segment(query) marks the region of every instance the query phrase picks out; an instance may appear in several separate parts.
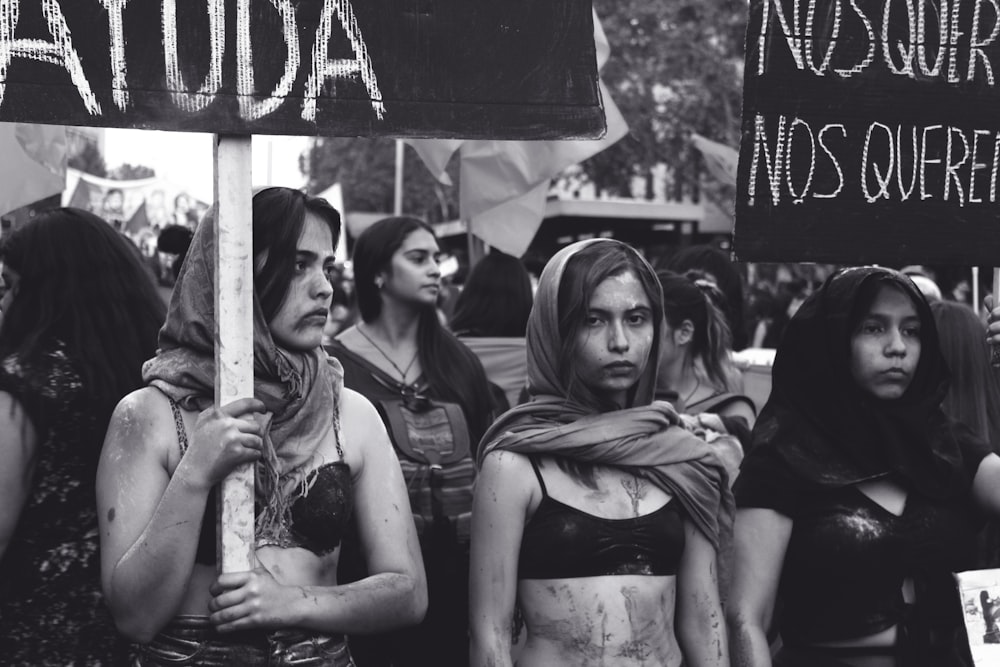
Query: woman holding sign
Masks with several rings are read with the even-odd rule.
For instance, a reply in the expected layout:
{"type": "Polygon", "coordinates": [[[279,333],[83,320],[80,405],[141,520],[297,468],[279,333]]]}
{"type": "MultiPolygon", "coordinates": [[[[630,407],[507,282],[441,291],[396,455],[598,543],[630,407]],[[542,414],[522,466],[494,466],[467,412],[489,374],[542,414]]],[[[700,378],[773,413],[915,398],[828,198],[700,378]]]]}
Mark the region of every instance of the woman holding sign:
{"type": "Polygon", "coordinates": [[[101,524],[103,586],[120,631],[140,644],[141,665],[194,664],[351,665],[346,633],[369,633],[419,622],[427,601],[422,565],[400,471],[378,414],[362,396],[344,388],[339,363],[327,357],[320,344],[333,289],[326,276],[340,231],[339,214],[324,201],[287,188],[269,188],[253,196],[254,320],[254,397],[213,408],[214,361],[213,284],[214,226],[209,218],[200,224],[174,289],[157,356],[142,368],[148,386],[127,396],[115,411],[104,447],[98,478],[98,501],[101,524]],[[248,572],[216,573],[216,496],[219,482],[239,464],[256,463],[256,568],[248,572]],[[336,576],[340,542],[352,518],[357,523],[370,576],[351,585],[339,585],[336,576]]]}
{"type": "Polygon", "coordinates": [[[543,270],[527,330],[529,392],[533,398],[502,416],[484,437],[473,514],[471,597],[472,665],[510,665],[514,610],[519,610],[528,634],[516,660],[521,666],[588,665],[729,666],[717,579],[717,552],[726,545],[732,509],[726,470],[715,449],[683,428],[677,412],[667,402],[652,402],[663,315],[660,288],[652,268],[635,250],[620,242],[605,239],[578,242],[557,253],[543,270]]]}
{"type": "Polygon", "coordinates": [[[975,540],[984,513],[1000,514],[1000,460],[974,432],[947,417],[940,407],[949,383],[933,315],[924,297],[908,278],[887,268],[863,267],[840,271],[807,299],[788,324],[773,367],[773,391],[753,430],[754,441],[735,486],[737,505],[734,582],[727,609],[733,653],[741,665],[897,667],[952,667],[972,665],[953,573],[972,568],[975,540]],[[772,661],[767,632],[774,627],[784,645],[772,661]]]}

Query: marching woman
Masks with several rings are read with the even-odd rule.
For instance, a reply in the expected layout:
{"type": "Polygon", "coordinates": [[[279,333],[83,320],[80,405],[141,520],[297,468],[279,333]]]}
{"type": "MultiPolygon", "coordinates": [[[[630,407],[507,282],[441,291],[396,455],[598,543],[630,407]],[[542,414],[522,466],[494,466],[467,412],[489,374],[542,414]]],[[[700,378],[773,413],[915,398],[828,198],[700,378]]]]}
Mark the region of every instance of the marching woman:
{"type": "MultiPolygon", "coordinates": [[[[440,323],[437,306],[441,280],[439,244],[430,227],[416,218],[392,217],[376,222],[357,238],[352,257],[361,321],[339,334],[327,348],[344,366],[345,384],[373,401],[385,421],[403,469],[427,574],[429,607],[422,625],[395,633],[390,637],[364,638],[357,643],[359,665],[462,665],[467,655],[469,535],[475,448],[494,416],[508,407],[502,391],[489,383],[479,359],[440,323]]],[[[349,578],[360,576],[349,548],[342,570],[349,578]]]]}
{"type": "Polygon", "coordinates": [[[732,518],[726,468],[714,449],[684,429],[670,403],[652,402],[662,318],[661,292],[654,271],[635,250],[620,242],[602,239],[576,243],[555,254],[542,273],[527,332],[530,401],[504,414],[484,437],[474,503],[471,587],[471,656],[473,665],[511,665],[512,622],[518,609],[527,634],[517,658],[518,665],[729,665],[721,614],[717,566],[732,518]]]}
{"type": "Polygon", "coordinates": [[[754,427],[753,443],[734,488],[737,502],[734,579],[727,614],[735,664],[758,666],[956,667],[972,665],[953,573],[972,568],[975,541],[984,513],[1000,513],[1000,459],[967,427],[948,418],[941,408],[948,386],[948,374],[930,307],[915,285],[898,271],[862,266],[837,273],[806,300],[790,322],[777,351],[771,395],[754,427]],[[784,644],[772,661],[769,631],[776,630],[784,644]]]}
{"type": "Polygon", "coordinates": [[[344,666],[353,664],[344,636],[349,633],[369,633],[419,622],[426,604],[423,570],[401,474],[379,416],[363,397],[343,387],[341,366],[327,356],[320,345],[333,290],[327,277],[340,231],[340,215],[325,201],[288,188],[268,188],[253,196],[253,318],[254,396],[214,408],[214,225],[209,215],[198,227],[173,292],[157,356],[145,364],[142,375],[149,385],[130,394],[117,407],[105,442],[98,477],[103,586],[120,631],[139,644],[140,665],[291,665],[344,666]],[[244,461],[255,463],[256,566],[250,571],[218,574],[216,567],[216,499],[219,481],[244,461]],[[336,579],[341,540],[353,516],[370,576],[343,586],[336,579]]]}
{"type": "Polygon", "coordinates": [[[127,659],[128,644],[116,637],[113,622],[101,596],[95,480],[101,445],[115,403],[141,385],[140,364],[155,353],[157,332],[163,321],[164,308],[150,275],[127,239],[98,217],[80,209],[65,208],[46,212],[3,239],[0,256],[3,269],[0,291],[0,573],[0,663],[7,665],[120,665],[127,659]]]}

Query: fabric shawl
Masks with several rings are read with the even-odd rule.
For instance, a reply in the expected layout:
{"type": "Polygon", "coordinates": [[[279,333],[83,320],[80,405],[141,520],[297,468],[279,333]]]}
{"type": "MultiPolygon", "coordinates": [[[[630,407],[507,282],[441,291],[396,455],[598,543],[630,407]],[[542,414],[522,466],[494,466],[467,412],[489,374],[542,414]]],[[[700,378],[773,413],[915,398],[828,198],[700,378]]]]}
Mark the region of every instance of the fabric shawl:
{"type": "MultiPolygon", "coordinates": [[[[338,361],[327,356],[321,347],[304,354],[278,348],[272,338],[254,289],[253,313],[254,396],[267,406],[264,455],[256,468],[256,495],[259,508],[256,524],[258,542],[287,544],[291,505],[297,498],[307,494],[314,475],[308,474],[317,449],[333,428],[339,440],[339,399],[343,385],[343,373],[338,361]]],[[[166,321],[159,333],[157,355],[143,365],[143,379],[189,410],[201,411],[213,403],[215,380],[214,332],[215,286],[214,248],[216,235],[213,209],[203,219],[196,232],[172,293],[166,321]]]]}
{"type": "Polygon", "coordinates": [[[743,464],[743,475],[752,470],[777,481],[804,490],[842,487],[895,472],[926,497],[945,498],[964,492],[968,486],[956,433],[940,407],[948,385],[948,371],[940,349],[935,322],[924,297],[907,277],[893,270],[877,267],[856,267],[833,275],[819,290],[809,296],[788,324],[774,361],[772,392],[753,429],[753,446],[743,464]],[[850,375],[852,320],[858,320],[859,295],[875,293],[872,281],[896,287],[912,299],[920,319],[921,355],[912,380],[902,398],[881,401],[860,389],[850,375]]]}
{"type": "MultiPolygon", "coordinates": [[[[575,399],[562,384],[558,361],[560,348],[557,301],[560,282],[567,262],[575,253],[594,243],[621,243],[605,239],[594,239],[571,244],[556,254],[543,270],[528,324],[527,339],[529,391],[533,400],[507,412],[496,421],[484,437],[479,457],[479,464],[492,451],[505,450],[523,454],[539,454],[570,458],[596,464],[626,467],[679,499],[692,520],[721,554],[728,554],[731,539],[733,504],[726,467],[715,449],[682,427],[679,416],[670,404],[662,401],[652,402],[660,341],[654,341],[649,360],[636,386],[632,407],[608,412],[599,412],[575,399]]],[[[720,557],[720,569],[726,559],[720,557]]]]}

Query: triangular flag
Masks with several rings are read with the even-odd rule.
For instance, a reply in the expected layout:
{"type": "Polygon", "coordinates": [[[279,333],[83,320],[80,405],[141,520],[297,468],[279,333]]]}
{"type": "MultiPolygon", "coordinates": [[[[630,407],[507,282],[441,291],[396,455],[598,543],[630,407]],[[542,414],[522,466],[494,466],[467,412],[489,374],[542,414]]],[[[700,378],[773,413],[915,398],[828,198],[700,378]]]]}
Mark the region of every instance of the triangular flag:
{"type": "Polygon", "coordinates": [[[692,143],[703,155],[706,167],[713,176],[723,184],[735,186],[736,182],[738,159],[738,151],[731,147],[708,139],[697,134],[692,134],[692,143]]]}
{"type": "Polygon", "coordinates": [[[0,153],[4,158],[0,163],[0,213],[5,213],[62,192],[65,187],[66,161],[66,127],[20,123],[0,123],[0,153]]]}

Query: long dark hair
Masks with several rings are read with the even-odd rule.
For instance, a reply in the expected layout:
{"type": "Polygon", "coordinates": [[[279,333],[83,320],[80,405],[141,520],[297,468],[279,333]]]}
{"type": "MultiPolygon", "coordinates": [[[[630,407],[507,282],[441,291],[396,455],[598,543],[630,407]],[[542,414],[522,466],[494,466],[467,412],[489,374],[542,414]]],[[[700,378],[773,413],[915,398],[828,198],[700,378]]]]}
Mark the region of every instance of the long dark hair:
{"type": "Polygon", "coordinates": [[[941,351],[951,373],[951,380],[943,405],[946,414],[967,426],[995,449],[1000,446],[1000,384],[990,361],[991,356],[990,347],[986,339],[987,328],[973,310],[964,303],[953,301],[934,301],[929,304],[937,325],[941,351]]]}
{"type": "MultiPolygon", "coordinates": [[[[578,333],[585,323],[591,297],[599,285],[607,279],[631,271],[637,276],[651,304],[654,329],[654,344],[647,364],[657,364],[656,354],[659,348],[658,342],[662,333],[663,309],[660,285],[649,266],[634,249],[623,243],[594,243],[583,248],[568,260],[559,286],[558,297],[559,338],[563,343],[560,353],[559,366],[566,392],[581,403],[602,411],[619,408],[598,397],[577,378],[574,361],[578,351],[578,333]]],[[[634,397],[631,391],[627,400],[631,406],[634,397]]]]}
{"type": "MultiPolygon", "coordinates": [[[[493,413],[490,388],[484,371],[477,357],[440,323],[436,309],[430,306],[420,312],[417,335],[418,357],[425,377],[432,390],[444,399],[461,405],[468,422],[473,442],[477,443],[492,421],[493,413]]],[[[431,227],[419,219],[408,217],[389,217],[378,221],[363,231],[356,241],[352,257],[359,310],[363,321],[369,324],[381,314],[382,299],[374,278],[379,272],[391,270],[391,259],[409,235],[418,230],[424,230],[436,238],[431,227]]]]}
{"type": "Polygon", "coordinates": [[[686,320],[691,322],[694,330],[691,346],[692,355],[702,361],[709,380],[719,388],[729,391],[731,387],[726,372],[726,367],[731,340],[731,334],[724,314],[711,298],[710,291],[719,289],[709,283],[703,283],[696,272],[690,271],[682,276],[671,271],[661,270],[657,274],[663,293],[664,314],[669,327],[676,329],[686,320]]]}
{"type": "Polygon", "coordinates": [[[165,305],[142,258],[130,241],[93,213],[73,208],[60,208],[42,213],[38,218],[12,233],[0,245],[0,260],[19,274],[17,292],[0,328],[0,359],[13,354],[29,362],[37,355],[46,353],[56,341],[61,343],[84,384],[94,410],[98,427],[104,429],[116,404],[123,396],[142,386],[141,365],[156,353],[157,334],[165,318],[165,305]]]}
{"type": "Polygon", "coordinates": [[[456,303],[455,312],[450,324],[452,331],[459,335],[498,337],[524,337],[533,300],[530,276],[520,259],[503,253],[493,252],[480,260],[472,270],[456,303]]]}
{"type": "Polygon", "coordinates": [[[724,311],[733,339],[733,348],[738,351],[746,347],[749,335],[745,328],[743,284],[742,276],[736,266],[725,252],[711,245],[694,245],[682,249],[670,258],[666,268],[681,274],[691,270],[701,270],[713,276],[726,299],[724,311]]]}
{"type": "Polygon", "coordinates": [[[265,320],[270,321],[282,306],[287,295],[294,271],[297,254],[297,244],[303,228],[306,213],[311,212],[327,223],[331,231],[334,247],[338,244],[341,228],[340,214],[325,199],[309,195],[295,189],[284,187],[269,187],[254,195],[252,203],[253,231],[253,253],[255,260],[254,282],[265,320]]]}

